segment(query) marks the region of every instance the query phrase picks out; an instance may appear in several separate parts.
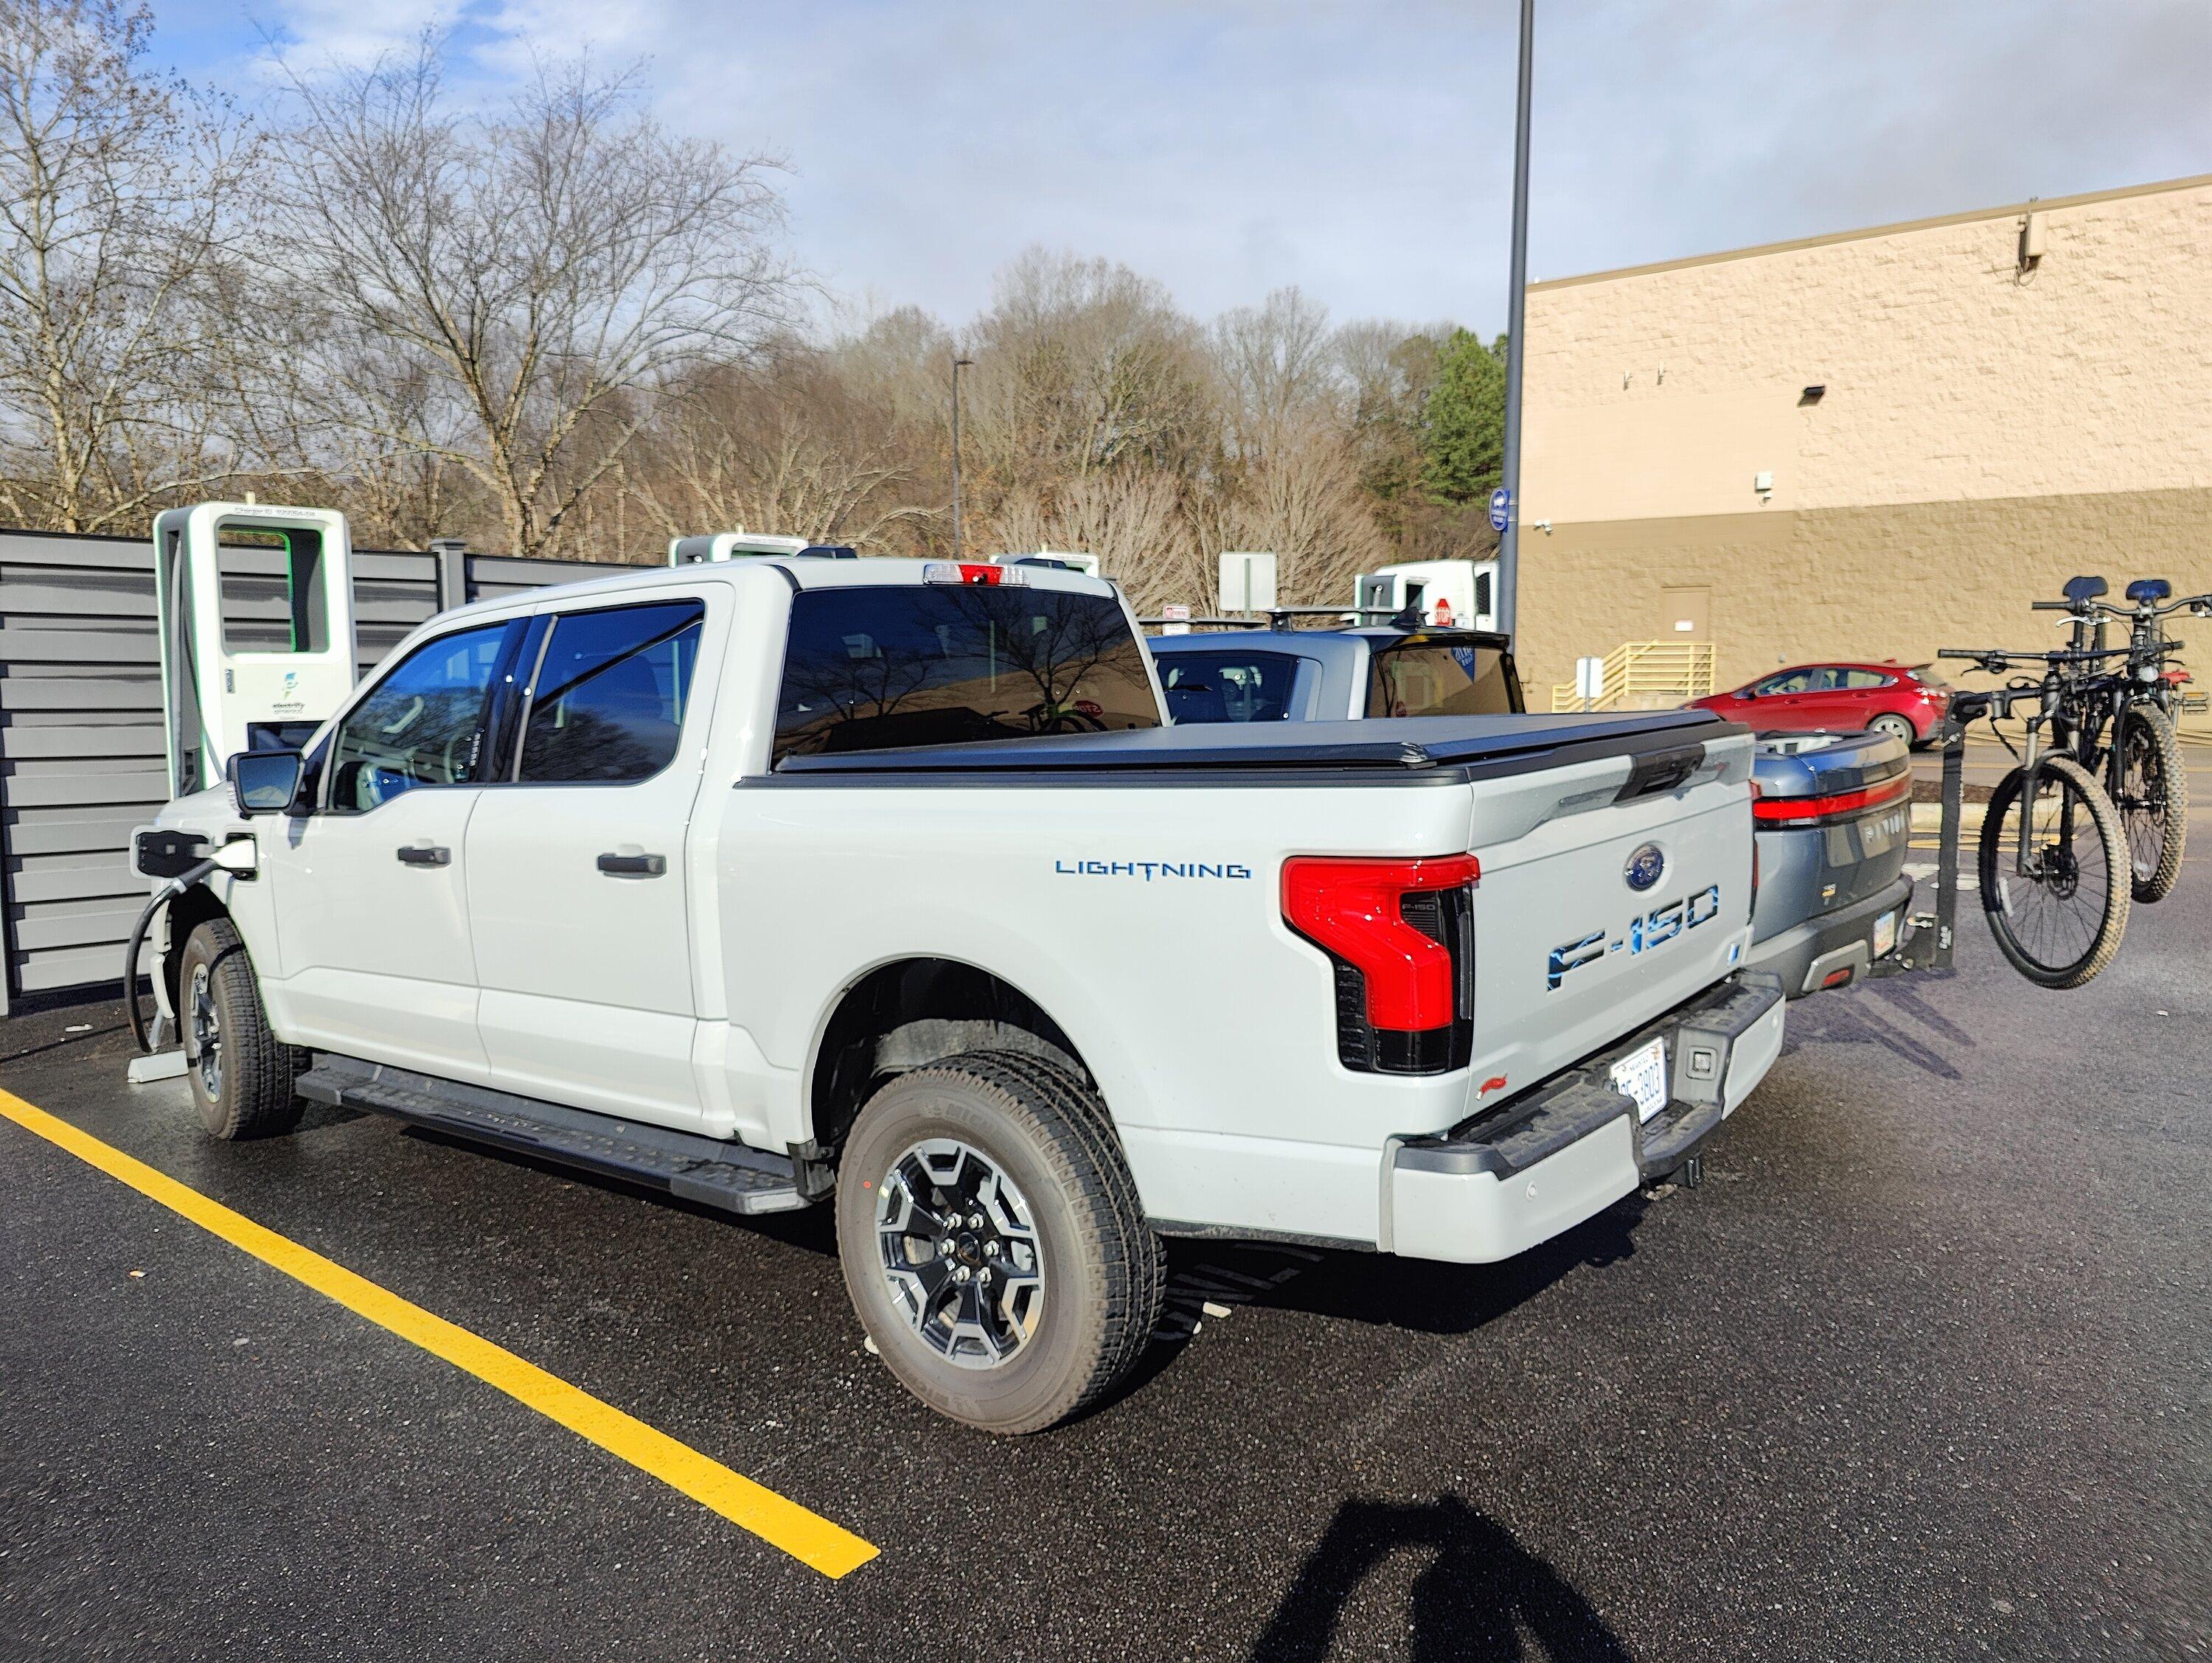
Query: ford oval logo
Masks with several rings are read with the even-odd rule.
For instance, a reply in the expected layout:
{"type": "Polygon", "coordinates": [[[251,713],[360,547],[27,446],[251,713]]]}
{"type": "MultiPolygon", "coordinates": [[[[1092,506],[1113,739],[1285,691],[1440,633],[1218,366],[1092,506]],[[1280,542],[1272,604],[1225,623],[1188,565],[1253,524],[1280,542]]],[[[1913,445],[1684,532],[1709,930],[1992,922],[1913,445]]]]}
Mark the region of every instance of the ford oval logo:
{"type": "Polygon", "coordinates": [[[1665,856],[1657,844],[1647,842],[1636,849],[1628,858],[1624,872],[1625,880],[1631,889],[1639,893],[1649,891],[1660,882],[1665,870],[1665,856]]]}

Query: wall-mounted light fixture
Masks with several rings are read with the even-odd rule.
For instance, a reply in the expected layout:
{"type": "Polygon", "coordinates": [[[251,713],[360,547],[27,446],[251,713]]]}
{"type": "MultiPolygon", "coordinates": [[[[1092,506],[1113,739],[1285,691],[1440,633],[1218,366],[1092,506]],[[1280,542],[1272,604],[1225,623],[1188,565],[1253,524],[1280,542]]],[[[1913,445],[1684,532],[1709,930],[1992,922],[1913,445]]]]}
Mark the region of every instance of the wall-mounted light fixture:
{"type": "Polygon", "coordinates": [[[1771,471],[1762,470],[1754,474],[1753,489],[1763,501],[1771,498],[1774,489],[1774,476],[1771,471]]]}
{"type": "Polygon", "coordinates": [[[2045,251],[2045,221],[2043,213],[2032,209],[2024,215],[2021,224],[2018,250],[2018,270],[2024,276],[2037,270],[2045,251]]]}
{"type": "Polygon", "coordinates": [[[1826,384],[1817,384],[1803,386],[1799,402],[1801,406],[1814,405],[1820,403],[1826,391],[1826,384]]]}

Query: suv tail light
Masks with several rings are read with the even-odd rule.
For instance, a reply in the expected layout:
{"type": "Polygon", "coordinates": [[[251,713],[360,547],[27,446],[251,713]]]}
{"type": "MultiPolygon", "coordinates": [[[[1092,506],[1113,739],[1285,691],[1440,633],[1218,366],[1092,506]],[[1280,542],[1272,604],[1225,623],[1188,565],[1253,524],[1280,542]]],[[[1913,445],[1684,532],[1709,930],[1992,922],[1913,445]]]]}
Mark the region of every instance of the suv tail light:
{"type": "Polygon", "coordinates": [[[1791,798],[1754,796],[1752,806],[1755,824],[1761,828],[1834,823],[1900,801],[1910,796],[1913,784],[1908,773],[1902,769],[1890,777],[1863,789],[1820,797],[1791,798]]]}
{"type": "Polygon", "coordinates": [[[1479,861],[1469,854],[1409,859],[1297,857],[1285,861],[1282,876],[1282,914],[1293,929],[1328,953],[1335,974],[1339,1059],[1348,1070],[1406,1074],[1444,1072],[1467,1065],[1472,1052],[1474,1001],[1473,888],[1480,877],[1479,861]]]}

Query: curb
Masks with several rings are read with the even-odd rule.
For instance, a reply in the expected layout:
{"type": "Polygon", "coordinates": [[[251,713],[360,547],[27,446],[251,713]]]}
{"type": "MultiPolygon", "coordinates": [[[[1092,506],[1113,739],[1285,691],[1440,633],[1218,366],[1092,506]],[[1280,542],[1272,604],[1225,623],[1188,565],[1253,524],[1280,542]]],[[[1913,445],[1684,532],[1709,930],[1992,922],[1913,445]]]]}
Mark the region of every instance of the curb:
{"type": "MultiPolygon", "coordinates": [[[[1942,804],[1936,803],[1916,802],[1911,806],[1911,828],[1913,832],[1940,832],[1942,826],[1942,804]]],[[[1988,804],[1984,803],[1962,802],[1960,808],[1960,828],[1962,832],[1978,832],[1985,819],[1988,804]]]]}

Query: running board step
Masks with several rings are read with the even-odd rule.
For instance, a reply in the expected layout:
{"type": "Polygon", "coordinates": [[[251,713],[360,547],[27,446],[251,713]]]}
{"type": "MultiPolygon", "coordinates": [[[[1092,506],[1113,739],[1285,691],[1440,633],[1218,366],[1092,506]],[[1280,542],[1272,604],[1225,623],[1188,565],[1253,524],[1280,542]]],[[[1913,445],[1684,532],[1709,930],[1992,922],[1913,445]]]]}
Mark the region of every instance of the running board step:
{"type": "Polygon", "coordinates": [[[734,1142],[634,1121],[349,1058],[318,1053],[314,1067],[297,1079],[298,1095],[328,1106],[379,1113],[454,1136],[665,1190],[679,1198],[745,1215],[796,1210],[808,1204],[798,1193],[793,1161],[734,1142]]]}

